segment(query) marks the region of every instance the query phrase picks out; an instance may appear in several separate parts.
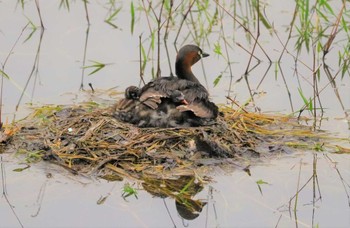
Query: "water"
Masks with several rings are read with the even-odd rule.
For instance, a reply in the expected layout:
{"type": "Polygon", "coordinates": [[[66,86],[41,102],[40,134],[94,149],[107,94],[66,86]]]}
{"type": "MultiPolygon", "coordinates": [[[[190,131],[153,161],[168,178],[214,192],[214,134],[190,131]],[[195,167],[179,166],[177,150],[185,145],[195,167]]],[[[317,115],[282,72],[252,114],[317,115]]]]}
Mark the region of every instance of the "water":
{"type": "MultiPolygon", "coordinates": [[[[313,156],[309,152],[300,156],[294,156],[275,159],[264,165],[252,167],[250,177],[245,172],[239,171],[215,175],[215,182],[208,185],[194,197],[209,202],[195,220],[183,221],[176,209],[174,199],[151,197],[145,190],[139,190],[138,199],[130,197],[125,201],[121,198],[122,182],[108,183],[102,180],[95,180],[73,176],[66,171],[46,163],[34,166],[27,171],[15,174],[11,170],[20,166],[12,163],[13,157],[8,162],[5,155],[4,163],[7,176],[7,190],[9,199],[21,221],[25,227],[45,227],[49,226],[66,227],[173,227],[172,218],[177,227],[182,227],[183,223],[188,224],[192,227],[216,226],[225,227],[283,227],[295,226],[295,217],[293,211],[295,200],[291,201],[291,212],[289,212],[289,199],[295,195],[298,183],[299,168],[301,163],[300,186],[306,185],[300,193],[296,212],[299,227],[312,227],[312,222],[326,227],[346,227],[349,223],[349,203],[340,178],[334,164],[321,154],[317,155],[317,171],[320,190],[323,199],[319,199],[318,189],[316,185],[316,193],[315,208],[312,203],[313,195],[313,182],[307,182],[312,175],[313,156]],[[259,179],[268,183],[261,186],[262,194],[256,183],[259,179]],[[107,196],[106,201],[100,205],[96,204],[100,198],[107,196]],[[53,177],[46,177],[50,172],[53,177]]],[[[2,227],[19,227],[18,223],[9,206],[2,196],[1,211],[2,227]]],[[[345,181],[349,180],[350,175],[349,168],[350,160],[339,155],[331,155],[331,159],[338,163],[337,167],[345,181]]]]}
{"type": "MultiPolygon", "coordinates": [[[[176,210],[174,199],[153,197],[139,184],[129,180],[138,189],[138,199],[130,197],[125,201],[121,196],[124,182],[109,183],[103,180],[72,176],[61,168],[45,163],[36,164],[21,172],[12,172],[14,168],[23,167],[12,154],[2,154],[2,168],[5,172],[6,182],[7,196],[23,227],[46,227],[50,226],[65,227],[174,227],[181,227],[187,224],[192,227],[218,226],[223,227],[288,227],[295,226],[346,227],[350,225],[349,187],[350,173],[350,157],[345,154],[341,155],[317,153],[317,159],[310,150],[277,157],[251,167],[251,176],[240,170],[216,170],[213,183],[209,183],[193,198],[205,200],[207,204],[195,220],[183,221],[176,210]],[[291,210],[288,206],[289,199],[295,195],[300,174],[299,188],[307,183],[299,195],[296,215],[293,211],[295,200],[291,201],[291,210]],[[314,160],[317,165],[316,171],[322,199],[318,199],[319,193],[317,185],[307,181],[312,177],[314,160]],[[99,206],[97,202],[101,196],[108,196],[106,201],[99,206]],[[261,184],[261,193],[257,183],[261,179],[269,184],[261,184]],[[317,201],[312,204],[314,191],[317,201]]],[[[40,44],[40,28],[36,31],[30,39],[24,42],[31,32],[30,26],[21,33],[29,19],[36,25],[40,24],[34,1],[29,1],[23,10],[13,1],[1,1],[0,6],[0,62],[4,63],[13,46],[14,48],[3,69],[12,80],[4,79],[2,118],[4,122],[22,118],[28,114],[29,104],[36,106],[46,104],[70,104],[89,99],[111,104],[120,97],[118,93],[128,86],[139,84],[139,36],[141,34],[147,52],[150,41],[145,15],[136,10],[141,19],[137,21],[133,35],[130,31],[131,16],[129,3],[121,3],[123,7],[115,22],[120,29],[115,29],[104,22],[108,15],[108,9],[104,1],[91,1],[88,5],[91,25],[89,29],[85,65],[92,65],[91,60],[110,64],[95,74],[86,76],[93,69],[85,68],[84,92],[79,92],[81,81],[87,26],[83,2],[71,2],[69,11],[59,8],[59,1],[40,1],[40,8],[45,28],[40,44]],[[39,46],[38,74],[33,74],[18,112],[15,108],[32,70],[39,46]],[[98,92],[92,96],[88,83],[98,92]],[[19,36],[18,44],[14,45],[19,36]]],[[[294,73],[295,64],[292,55],[284,54],[282,68],[292,99],[291,105],[280,71],[275,75],[275,63],[269,68],[268,60],[258,48],[255,55],[264,61],[249,73],[248,80],[250,88],[261,95],[255,97],[255,103],[263,112],[282,113],[288,114],[302,107],[303,101],[298,92],[300,84],[306,97],[312,96],[312,72],[303,65],[312,66],[312,55],[302,52],[297,66],[298,78],[294,73]],[[258,88],[266,72],[266,76],[258,88]]],[[[242,104],[250,98],[249,90],[244,79],[230,85],[230,74],[225,60],[214,53],[214,43],[219,42],[223,47],[220,31],[215,31],[207,35],[211,42],[203,42],[203,49],[211,55],[203,61],[207,83],[214,102],[225,104],[229,87],[234,91],[229,94],[242,104]],[[219,74],[224,74],[218,85],[214,88],[213,81],[219,74]]],[[[329,131],[331,136],[350,138],[348,111],[350,102],[350,77],[347,73],[342,80],[336,80],[344,110],[329,84],[319,96],[325,109],[324,120],[316,123],[318,128],[329,131]]],[[[233,47],[229,52],[234,82],[244,75],[250,55],[236,44],[240,44],[250,51],[253,45],[248,43],[243,29],[238,27],[232,32],[232,20],[226,16],[225,33],[233,47]]],[[[284,43],[288,34],[285,29],[293,17],[294,1],[271,1],[266,9],[269,20],[273,21],[277,32],[284,43]]],[[[261,26],[260,42],[273,61],[277,60],[283,48],[276,37],[261,26]]],[[[19,223],[3,195],[0,200],[0,227],[20,227],[19,223]]],[[[347,37],[337,37],[333,48],[326,58],[334,73],[337,69],[337,50],[341,50],[341,40],[347,37]]],[[[170,31],[168,44],[173,71],[176,52],[172,44],[177,30],[174,26],[170,31]]],[[[163,46],[162,47],[161,69],[163,75],[169,75],[170,71],[163,46]]],[[[192,69],[202,82],[206,85],[201,64],[197,63],[192,69]]],[[[187,38],[188,24],[180,35],[179,43],[192,43],[193,39],[187,38]]],[[[145,81],[151,80],[152,62],[148,61],[145,71],[145,81]]],[[[323,88],[330,81],[323,75],[318,88],[323,88]]],[[[287,49],[294,52],[294,47],[291,43],[287,49]]],[[[155,51],[153,58],[155,68],[157,55],[155,51]]],[[[339,12],[340,6],[334,6],[334,11],[339,12]]],[[[343,140],[340,145],[349,146],[343,140]]]]}

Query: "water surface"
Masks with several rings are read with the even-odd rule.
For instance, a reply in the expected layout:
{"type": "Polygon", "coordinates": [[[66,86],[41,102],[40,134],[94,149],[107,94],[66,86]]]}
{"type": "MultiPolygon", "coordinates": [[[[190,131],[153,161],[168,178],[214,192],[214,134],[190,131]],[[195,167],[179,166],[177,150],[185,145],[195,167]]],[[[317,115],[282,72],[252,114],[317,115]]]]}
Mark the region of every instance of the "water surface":
{"type": "MultiPolygon", "coordinates": [[[[350,175],[350,157],[346,154],[340,155],[309,151],[298,151],[290,155],[282,154],[251,167],[251,177],[239,169],[217,170],[213,173],[214,180],[194,197],[208,202],[196,219],[187,221],[179,216],[173,199],[152,197],[139,183],[128,180],[112,183],[87,177],[73,176],[62,169],[46,163],[35,164],[22,172],[12,172],[13,169],[24,166],[11,154],[1,154],[3,171],[6,175],[1,180],[14,211],[7,202],[5,196],[1,197],[0,212],[1,227],[49,227],[175,227],[189,226],[196,227],[314,227],[348,227],[350,223],[349,185],[350,175]],[[139,190],[138,199],[130,197],[126,201],[121,197],[123,184],[128,181],[139,190]],[[296,214],[293,210],[295,201],[288,202],[297,192],[298,184],[305,187],[299,192],[296,214]],[[109,196],[102,205],[96,204],[101,196],[109,196]],[[318,185],[309,180],[317,171],[318,185]],[[260,179],[268,184],[262,184],[260,193],[257,183],[260,179]]],[[[103,21],[109,16],[107,1],[91,1],[88,5],[91,26],[87,25],[83,2],[71,2],[69,11],[63,8],[59,9],[59,1],[39,1],[45,30],[38,28],[27,41],[32,31],[29,20],[39,27],[40,23],[34,0],[27,2],[23,10],[17,1],[0,1],[0,61],[11,80],[4,78],[2,122],[20,119],[28,114],[31,105],[38,106],[48,104],[71,104],[90,99],[108,105],[120,98],[119,93],[130,85],[139,85],[139,34],[147,52],[151,41],[147,20],[142,11],[136,11],[137,19],[132,35],[131,28],[130,4],[119,2],[115,5],[123,7],[116,20],[117,30],[103,21]],[[100,71],[88,77],[92,69],[85,69],[83,81],[84,91],[80,91],[85,51],[85,66],[92,65],[91,60],[109,64],[100,71]],[[28,80],[28,85],[18,111],[14,111],[28,80]],[[91,83],[97,93],[93,94],[87,83],[91,83]]],[[[207,86],[214,101],[223,104],[227,103],[225,96],[229,95],[242,104],[251,98],[249,90],[260,94],[254,97],[256,107],[265,112],[290,114],[297,111],[305,104],[298,91],[301,86],[306,97],[312,97],[312,72],[305,66],[312,66],[312,54],[302,51],[300,57],[301,62],[294,63],[295,51],[294,47],[295,37],[287,47],[293,54],[285,54],[281,62],[284,78],[274,63],[270,63],[259,48],[254,54],[263,61],[248,74],[246,82],[244,75],[250,55],[237,44],[248,50],[252,49],[253,43],[248,41],[244,30],[239,26],[234,27],[232,19],[226,15],[223,20],[225,34],[232,48],[227,49],[232,69],[232,76],[224,59],[213,52],[217,42],[224,46],[222,35],[218,25],[208,36],[207,41],[201,41],[201,47],[212,56],[194,66],[193,70],[203,84],[207,86]],[[216,87],[212,83],[220,74],[224,75],[216,87]],[[291,103],[285,85],[288,85],[291,97],[291,103]]],[[[337,78],[337,87],[344,109],[323,73],[318,88],[326,87],[319,95],[325,111],[322,121],[317,121],[317,128],[329,131],[329,135],[349,139],[350,78],[347,71],[343,79],[337,78]]],[[[288,35],[287,30],[293,15],[295,1],[270,1],[265,12],[280,38],[284,43],[288,35]]],[[[277,61],[283,48],[277,37],[261,25],[260,42],[273,62],[277,61]]],[[[327,62],[335,73],[338,69],[338,51],[343,48],[341,41],[348,37],[337,37],[334,45],[327,57],[327,62]]],[[[173,71],[176,51],[173,45],[177,30],[177,23],[170,31],[168,42],[173,71]]],[[[194,43],[193,37],[187,35],[192,26],[186,24],[179,37],[178,48],[185,43],[194,43]]],[[[163,76],[170,75],[170,70],[162,40],[160,65],[163,76]]],[[[145,81],[152,79],[152,66],[156,67],[157,56],[155,50],[145,68],[145,81]]],[[[348,141],[340,141],[340,145],[349,146],[348,141]]],[[[337,14],[341,6],[334,6],[334,10],[337,14]]],[[[215,8],[214,1],[211,5],[213,12],[215,8]]],[[[303,115],[313,117],[305,111],[303,115]]],[[[225,13],[218,7],[221,14],[225,13]]]]}

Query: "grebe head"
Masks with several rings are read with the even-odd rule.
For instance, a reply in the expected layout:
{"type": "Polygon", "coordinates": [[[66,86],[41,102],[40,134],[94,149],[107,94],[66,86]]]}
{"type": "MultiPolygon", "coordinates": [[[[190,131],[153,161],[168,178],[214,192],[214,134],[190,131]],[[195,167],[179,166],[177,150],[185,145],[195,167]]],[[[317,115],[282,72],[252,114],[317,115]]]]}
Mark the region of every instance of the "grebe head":
{"type": "Polygon", "coordinates": [[[191,80],[189,81],[199,82],[197,78],[193,75],[191,68],[195,63],[196,63],[202,58],[209,56],[210,55],[202,51],[198,46],[194,45],[184,45],[179,51],[176,58],[176,73],[179,78],[184,79],[191,80]]]}

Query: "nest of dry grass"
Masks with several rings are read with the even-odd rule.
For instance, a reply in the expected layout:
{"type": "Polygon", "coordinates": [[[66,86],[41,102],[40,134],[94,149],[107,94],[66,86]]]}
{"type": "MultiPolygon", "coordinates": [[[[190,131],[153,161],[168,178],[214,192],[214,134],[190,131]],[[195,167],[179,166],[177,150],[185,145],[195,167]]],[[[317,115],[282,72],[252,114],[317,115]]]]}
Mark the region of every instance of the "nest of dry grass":
{"type": "Polygon", "coordinates": [[[25,154],[27,161],[45,160],[61,166],[75,174],[95,175],[112,180],[116,180],[126,177],[141,179],[144,175],[159,178],[170,178],[176,176],[187,176],[196,174],[201,169],[224,164],[237,164],[243,169],[252,162],[279,153],[288,153],[291,149],[285,145],[301,139],[305,142],[305,138],[314,138],[310,141],[315,142],[315,134],[307,127],[302,126],[286,116],[276,116],[245,112],[226,107],[221,108],[222,115],[218,118],[216,125],[203,127],[189,128],[139,128],[130,124],[121,122],[114,118],[110,108],[103,108],[91,103],[74,106],[47,106],[36,109],[32,114],[25,119],[7,127],[7,140],[2,140],[5,150],[25,154]]]}

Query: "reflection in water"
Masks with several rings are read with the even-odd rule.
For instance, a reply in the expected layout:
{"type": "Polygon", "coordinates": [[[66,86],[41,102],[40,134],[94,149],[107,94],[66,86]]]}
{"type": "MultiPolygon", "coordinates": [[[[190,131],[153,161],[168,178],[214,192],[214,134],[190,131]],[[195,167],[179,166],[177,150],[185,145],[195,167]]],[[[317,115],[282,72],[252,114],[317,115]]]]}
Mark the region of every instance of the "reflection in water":
{"type": "MultiPolygon", "coordinates": [[[[347,166],[343,163],[338,163],[340,157],[333,155],[313,155],[306,153],[302,160],[298,157],[291,157],[274,160],[269,167],[273,168],[273,172],[266,169],[266,165],[252,167],[250,177],[243,172],[236,171],[228,175],[219,175],[214,177],[216,181],[209,186],[189,175],[168,179],[162,179],[145,176],[141,187],[156,198],[150,199],[141,191],[138,199],[132,197],[126,203],[120,196],[121,182],[110,183],[102,182],[86,184],[86,177],[74,177],[70,173],[60,177],[65,170],[57,169],[50,171],[55,177],[45,177],[43,170],[47,169],[44,164],[38,164],[42,167],[38,169],[34,167],[15,174],[7,162],[8,153],[2,163],[2,172],[7,174],[6,180],[1,179],[2,185],[7,185],[9,202],[16,207],[11,207],[4,203],[0,204],[1,214],[6,214],[13,209],[25,226],[33,226],[37,223],[49,222],[46,217],[70,217],[70,213],[76,218],[71,218],[70,224],[79,225],[80,217],[84,217],[85,224],[96,224],[92,221],[97,218],[108,221],[107,225],[126,220],[130,226],[140,226],[137,220],[130,219],[129,214],[135,215],[150,226],[169,226],[169,217],[178,228],[180,223],[191,227],[236,226],[240,227],[248,224],[254,227],[264,224],[274,227],[290,227],[296,224],[300,227],[322,224],[345,224],[350,205],[349,198],[349,189],[347,166]],[[255,182],[258,178],[271,183],[264,187],[264,195],[259,194],[255,182]],[[31,180],[31,185],[23,188],[19,187],[28,185],[26,179],[31,180]],[[179,221],[178,215],[186,221],[179,221]],[[85,204],[86,208],[78,205],[85,204]],[[74,211],[68,209],[73,207],[74,211]],[[28,220],[27,216],[33,219],[28,220]]],[[[62,220],[54,224],[60,226],[69,226],[62,220]]],[[[6,219],[4,224],[18,224],[6,219]]],[[[5,201],[5,196],[1,200],[5,201]]]]}
{"type": "MultiPolygon", "coordinates": [[[[194,42],[212,52],[214,57],[205,67],[207,84],[218,102],[224,103],[226,93],[232,101],[249,102],[242,109],[249,110],[252,104],[255,110],[291,112],[313,118],[313,128],[316,120],[319,128],[340,132],[348,138],[350,128],[349,109],[349,75],[348,32],[347,23],[349,16],[345,1],[328,5],[327,1],[317,1],[304,15],[302,10],[308,7],[301,1],[273,1],[267,5],[262,1],[255,2],[227,1],[166,1],[147,6],[147,1],[134,1],[134,36],[130,35],[130,5],[126,3],[119,7],[115,7],[116,1],[83,1],[84,6],[78,1],[61,1],[61,5],[73,3],[69,13],[58,9],[58,4],[52,1],[34,1],[18,1],[25,5],[14,10],[15,1],[1,1],[0,8],[2,17],[0,38],[4,47],[11,47],[9,52],[2,52],[2,84],[5,101],[0,107],[10,110],[26,102],[57,95],[67,91],[76,91],[76,87],[71,88],[69,84],[85,86],[85,73],[86,59],[93,58],[111,59],[117,64],[91,80],[96,90],[118,86],[121,91],[129,84],[136,84],[139,68],[146,82],[160,70],[172,73],[170,56],[175,56],[176,46],[194,42]],[[27,22],[27,18],[39,18],[41,27],[38,45],[33,32],[23,44],[22,32],[29,28],[29,23],[18,36],[17,29],[27,22]],[[105,26],[106,8],[118,23],[118,30],[105,26]],[[23,90],[13,89],[16,81],[23,81],[23,75],[29,75],[23,90]],[[31,98],[26,100],[25,92],[33,82],[31,98]],[[44,87],[37,87],[39,76],[47,80],[44,87]],[[298,43],[298,38],[307,38],[308,46],[298,43]],[[264,59],[276,61],[273,66],[262,63],[264,59]],[[322,119],[341,116],[341,121],[322,119]],[[175,48],[166,46],[172,42],[176,43],[175,48]],[[312,37],[301,37],[300,31],[312,37]],[[328,6],[332,7],[334,13],[327,11],[328,6]],[[243,19],[243,26],[236,26],[243,19]],[[45,42],[42,44],[45,26],[45,42]],[[20,101],[13,100],[20,95],[20,101]],[[9,81],[4,73],[11,77],[9,81]]],[[[349,225],[348,215],[350,206],[349,167],[348,151],[340,149],[343,154],[321,154],[320,145],[315,144],[316,154],[309,160],[310,151],[304,152],[303,159],[290,157],[272,162],[271,166],[252,166],[249,177],[230,170],[230,176],[216,175],[216,189],[220,189],[221,194],[216,195],[220,226],[268,226],[272,227],[349,225]],[[256,194],[256,179],[263,179],[272,184],[264,188],[264,195],[256,194]],[[281,210],[275,209],[283,203],[281,210]]],[[[157,217],[165,208],[157,203],[152,214],[138,211],[148,202],[146,196],[135,203],[115,203],[117,197],[113,198],[113,191],[102,199],[97,209],[89,204],[83,205],[90,210],[81,210],[81,204],[94,201],[103,191],[97,190],[102,184],[79,187],[70,182],[66,185],[43,181],[36,187],[35,183],[42,170],[33,175],[34,168],[26,169],[19,173],[13,173],[16,163],[1,161],[3,194],[0,215],[2,224],[14,226],[22,223],[8,221],[19,214],[24,225],[35,226],[48,223],[65,226],[101,225],[102,221],[110,221],[106,226],[115,225],[126,216],[130,225],[145,226],[152,223],[149,217],[155,216],[161,225],[168,224],[157,217]],[[15,215],[2,218],[8,211],[16,211],[15,215]],[[28,217],[35,214],[35,219],[27,219],[28,208],[32,209],[28,217]],[[138,223],[133,219],[139,216],[145,223],[138,223]],[[62,217],[71,219],[69,224],[63,222],[62,217]],[[66,188],[66,195],[59,195],[66,188]],[[65,206],[56,207],[63,201],[65,206]],[[130,211],[120,210],[126,206],[130,211]],[[82,217],[86,223],[79,223],[82,217]],[[59,216],[56,221],[50,218],[59,216]],[[34,201],[35,209],[30,207],[34,201]]],[[[208,209],[209,201],[197,200],[208,186],[200,186],[190,175],[173,181],[156,179],[145,181],[144,189],[157,196],[173,200],[173,205],[184,219],[192,219],[196,227],[215,226],[215,222],[202,223],[199,214],[208,209]]],[[[47,103],[72,103],[69,99],[60,97],[43,101],[47,103]]],[[[266,143],[267,155],[274,143],[288,136],[282,136],[266,143]]],[[[104,177],[110,181],[122,179],[118,174],[104,177]]],[[[249,166],[247,159],[241,161],[243,167],[249,166]]],[[[55,180],[65,184],[68,178],[55,180]]],[[[66,145],[73,145],[66,139],[62,139],[66,145]]],[[[119,168],[126,164],[114,162],[119,168]]],[[[107,133],[113,135],[112,130],[107,133]]]]}
{"type": "MultiPolygon", "coordinates": [[[[288,202],[277,209],[282,213],[288,210],[289,216],[294,219],[296,227],[303,225],[304,221],[298,219],[301,210],[302,212],[304,207],[310,205],[312,206],[311,219],[311,227],[315,227],[317,224],[316,218],[319,210],[320,205],[322,205],[322,199],[329,197],[322,196],[322,192],[321,190],[325,187],[319,179],[319,174],[321,168],[318,167],[318,161],[321,159],[317,153],[313,153],[312,160],[312,165],[311,167],[312,171],[309,177],[304,174],[303,166],[305,166],[305,162],[302,157],[299,162],[298,166],[296,165],[298,172],[297,186],[295,194],[291,196],[288,202]],[[303,201],[308,203],[302,203],[303,195],[309,195],[306,200],[303,201]]],[[[336,163],[326,154],[322,156],[330,165],[334,165],[333,176],[338,178],[342,185],[347,199],[347,203],[350,208],[350,183],[344,180],[342,172],[336,167],[336,163]],[[335,172],[338,175],[334,175],[335,172]]]]}
{"type": "Polygon", "coordinates": [[[142,177],[143,181],[142,185],[145,190],[154,196],[158,197],[165,198],[169,197],[174,199],[176,207],[178,213],[183,219],[188,220],[192,220],[198,217],[206,203],[202,200],[194,200],[193,198],[195,195],[203,190],[203,184],[197,181],[194,176],[181,176],[177,179],[159,179],[147,177],[142,177]]]}
{"type": "Polygon", "coordinates": [[[1,174],[2,192],[2,198],[4,198],[5,199],[7,208],[11,210],[12,213],[16,219],[18,223],[21,227],[24,227],[15,209],[15,207],[11,202],[8,196],[7,187],[7,183],[6,176],[5,167],[2,155],[0,155],[0,164],[1,174]]]}

